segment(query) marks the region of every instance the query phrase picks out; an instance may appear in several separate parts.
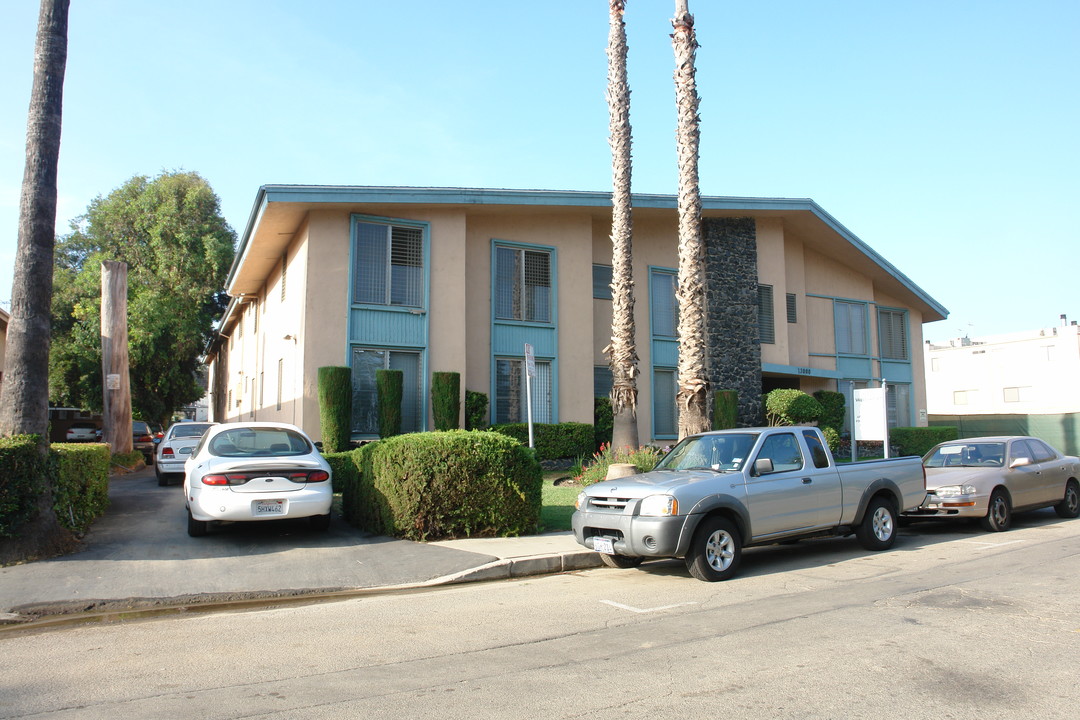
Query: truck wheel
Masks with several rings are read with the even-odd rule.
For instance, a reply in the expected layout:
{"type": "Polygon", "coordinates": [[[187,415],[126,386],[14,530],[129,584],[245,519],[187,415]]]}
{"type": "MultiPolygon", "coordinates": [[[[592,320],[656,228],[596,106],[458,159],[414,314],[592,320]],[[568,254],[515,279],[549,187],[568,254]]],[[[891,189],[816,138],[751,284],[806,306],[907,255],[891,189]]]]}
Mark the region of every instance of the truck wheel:
{"type": "Polygon", "coordinates": [[[892,504],[887,498],[880,496],[871,499],[864,516],[855,531],[856,536],[861,545],[868,550],[879,551],[890,548],[895,543],[897,524],[896,513],[892,504]]]}
{"type": "Polygon", "coordinates": [[[1054,506],[1055,511],[1059,517],[1066,518],[1075,518],[1080,516],[1080,487],[1076,480],[1070,479],[1067,483],[1063,500],[1054,506]]]}
{"type": "Polygon", "coordinates": [[[1011,522],[1011,504],[1007,494],[999,488],[993,492],[991,496],[987,515],[979,521],[983,529],[989,532],[1001,532],[1009,529],[1011,522]]]}
{"type": "Polygon", "coordinates": [[[635,567],[641,564],[644,558],[640,557],[633,557],[600,553],[601,560],[606,565],[613,568],[618,568],[622,569],[635,567]]]}
{"type": "Polygon", "coordinates": [[[702,521],[695,532],[689,551],[685,559],[687,570],[697,579],[708,582],[725,581],[734,575],[741,559],[742,547],[739,532],[732,522],[722,516],[711,516],[702,521]]]}

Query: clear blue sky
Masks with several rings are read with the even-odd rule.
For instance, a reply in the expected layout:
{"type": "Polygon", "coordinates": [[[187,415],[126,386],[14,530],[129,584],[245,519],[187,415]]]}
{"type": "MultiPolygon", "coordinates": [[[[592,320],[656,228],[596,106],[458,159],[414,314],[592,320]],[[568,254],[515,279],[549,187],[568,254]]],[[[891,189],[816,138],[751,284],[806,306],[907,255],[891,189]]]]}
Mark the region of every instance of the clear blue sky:
{"type": "MultiPolygon", "coordinates": [[[[72,0],[59,183],[58,230],[131,176],[175,169],[199,171],[219,194],[227,221],[242,232],[259,185],[272,183],[443,186],[609,191],[611,185],[605,98],[607,3],[602,0],[547,0],[540,2],[413,0],[188,0],[180,4],[134,0],[72,0]]],[[[741,2],[690,0],[699,36],[698,75],[702,122],[701,187],[706,195],[810,197],[951,311],[950,319],[926,327],[927,340],[1055,326],[1060,313],[1080,320],[1076,291],[1080,142],[1080,3],[1075,0],[868,2],[864,0],[741,2]]],[[[670,0],[629,0],[628,22],[636,192],[676,192],[670,0]]],[[[9,300],[38,2],[34,0],[0,0],[0,303],[9,300]]]]}

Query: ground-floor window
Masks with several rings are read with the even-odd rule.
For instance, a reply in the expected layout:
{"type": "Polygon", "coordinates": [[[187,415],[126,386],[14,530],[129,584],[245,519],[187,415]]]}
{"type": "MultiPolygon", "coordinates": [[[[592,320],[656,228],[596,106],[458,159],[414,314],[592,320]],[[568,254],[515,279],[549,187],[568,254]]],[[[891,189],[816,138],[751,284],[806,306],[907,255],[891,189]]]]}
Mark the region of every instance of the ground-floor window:
{"type": "MultiPolygon", "coordinates": [[[[494,423],[520,423],[527,422],[527,405],[525,367],[525,361],[517,359],[495,358],[495,392],[494,423]]],[[[535,363],[536,377],[530,378],[532,402],[532,418],[534,423],[553,423],[552,400],[552,365],[550,361],[537,359],[535,363]]]]}
{"type": "Polygon", "coordinates": [[[376,371],[386,369],[403,371],[402,418],[402,432],[413,432],[421,430],[421,359],[419,351],[405,351],[373,348],[353,347],[351,361],[353,394],[351,431],[355,435],[379,435],[376,371]]]}
{"type": "Polygon", "coordinates": [[[653,436],[657,438],[672,438],[678,436],[676,404],[677,382],[677,371],[672,368],[653,368],[653,436]]]}
{"type": "Polygon", "coordinates": [[[912,427],[911,419],[910,398],[911,386],[907,384],[887,384],[887,419],[889,428],[912,427]]]}

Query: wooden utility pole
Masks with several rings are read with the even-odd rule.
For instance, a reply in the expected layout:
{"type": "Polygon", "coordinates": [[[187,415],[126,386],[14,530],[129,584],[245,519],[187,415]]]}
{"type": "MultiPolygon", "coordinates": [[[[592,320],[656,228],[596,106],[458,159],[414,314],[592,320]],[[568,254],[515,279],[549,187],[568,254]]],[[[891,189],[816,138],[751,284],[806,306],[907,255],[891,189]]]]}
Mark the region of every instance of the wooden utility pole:
{"type": "Polygon", "coordinates": [[[103,261],[101,269],[101,340],[102,352],[104,440],[110,444],[113,454],[132,453],[133,445],[131,403],[128,358],[127,304],[127,263],[112,261],[103,261]]]}

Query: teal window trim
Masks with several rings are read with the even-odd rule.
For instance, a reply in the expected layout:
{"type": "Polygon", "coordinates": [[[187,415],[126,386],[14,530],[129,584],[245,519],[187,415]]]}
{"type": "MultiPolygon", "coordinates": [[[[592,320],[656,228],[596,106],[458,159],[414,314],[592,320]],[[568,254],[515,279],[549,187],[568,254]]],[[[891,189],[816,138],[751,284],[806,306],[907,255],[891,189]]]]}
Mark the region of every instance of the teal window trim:
{"type": "Polygon", "coordinates": [[[414,313],[419,312],[427,313],[430,301],[430,264],[431,226],[429,222],[353,213],[350,216],[349,268],[348,306],[352,308],[414,313]],[[373,303],[357,303],[353,301],[353,291],[356,280],[354,276],[357,247],[357,223],[364,223],[415,228],[422,231],[422,256],[423,268],[422,301],[420,306],[403,306],[373,303]]]}
{"type": "Polygon", "coordinates": [[[833,298],[834,340],[837,357],[844,357],[867,358],[872,357],[870,337],[869,312],[871,302],[864,300],[850,300],[838,298],[833,298]],[[839,312],[838,304],[851,305],[858,305],[862,307],[862,336],[864,347],[864,352],[845,352],[840,350],[840,335],[837,320],[839,312]]]}
{"type": "Polygon", "coordinates": [[[657,341],[666,342],[677,341],[677,300],[675,301],[676,325],[674,336],[656,334],[653,312],[654,274],[670,275],[674,278],[676,288],[678,272],[676,268],[650,265],[648,269],[649,297],[649,330],[651,342],[650,347],[650,393],[652,397],[650,416],[652,435],[654,439],[678,439],[678,416],[676,411],[674,426],[675,433],[657,433],[657,409],[656,394],[657,372],[671,372],[677,376],[677,367],[655,362],[657,341]]]}

